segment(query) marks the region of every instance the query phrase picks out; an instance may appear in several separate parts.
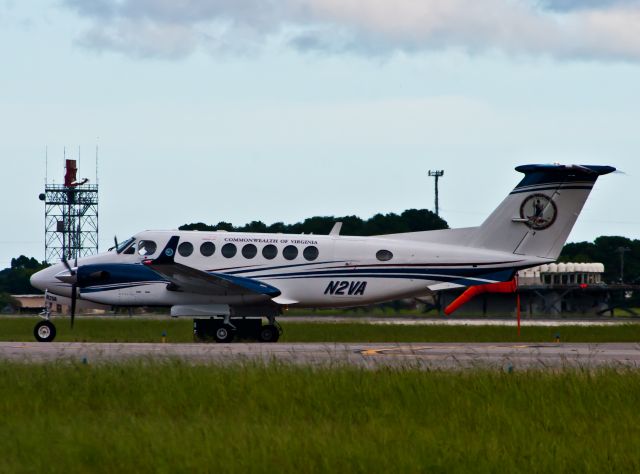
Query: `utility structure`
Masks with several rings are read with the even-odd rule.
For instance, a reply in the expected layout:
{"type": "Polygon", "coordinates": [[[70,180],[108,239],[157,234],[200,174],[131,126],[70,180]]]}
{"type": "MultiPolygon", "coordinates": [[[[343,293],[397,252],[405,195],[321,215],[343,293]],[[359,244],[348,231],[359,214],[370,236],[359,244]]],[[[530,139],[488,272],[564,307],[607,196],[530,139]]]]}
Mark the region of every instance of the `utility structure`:
{"type": "Polygon", "coordinates": [[[438,217],[439,215],[439,179],[444,176],[444,170],[431,170],[427,173],[429,177],[433,177],[435,180],[435,212],[438,217]]]}
{"type": "Polygon", "coordinates": [[[97,253],[99,240],[98,231],[98,207],[97,158],[96,152],[96,184],[89,184],[89,179],[78,180],[77,175],[78,171],[77,160],[65,159],[65,171],[64,184],[48,183],[45,177],[45,192],[39,195],[39,199],[45,203],[45,260],[51,264],[61,260],[64,256],[68,261],[97,253]]]}
{"type": "Polygon", "coordinates": [[[616,252],[620,254],[620,283],[624,285],[624,267],[625,253],[633,251],[632,250],[632,249],[628,247],[621,246],[616,249],[616,252]]]}

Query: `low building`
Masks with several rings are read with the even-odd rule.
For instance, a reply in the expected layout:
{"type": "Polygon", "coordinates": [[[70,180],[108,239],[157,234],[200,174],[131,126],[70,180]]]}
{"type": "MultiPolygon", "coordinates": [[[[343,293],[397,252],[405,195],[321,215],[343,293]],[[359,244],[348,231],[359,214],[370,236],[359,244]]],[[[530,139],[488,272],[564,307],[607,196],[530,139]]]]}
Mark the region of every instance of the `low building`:
{"type": "Polygon", "coordinates": [[[604,263],[552,263],[554,264],[544,265],[521,271],[518,274],[518,282],[520,287],[535,286],[544,286],[548,287],[552,286],[573,285],[598,285],[603,284],[603,275],[605,271],[604,263]]]}
{"type": "Polygon", "coordinates": [[[45,305],[45,294],[30,294],[28,295],[11,295],[13,299],[17,301],[19,305],[19,312],[22,314],[35,314],[39,313],[44,309],[45,305]]]}

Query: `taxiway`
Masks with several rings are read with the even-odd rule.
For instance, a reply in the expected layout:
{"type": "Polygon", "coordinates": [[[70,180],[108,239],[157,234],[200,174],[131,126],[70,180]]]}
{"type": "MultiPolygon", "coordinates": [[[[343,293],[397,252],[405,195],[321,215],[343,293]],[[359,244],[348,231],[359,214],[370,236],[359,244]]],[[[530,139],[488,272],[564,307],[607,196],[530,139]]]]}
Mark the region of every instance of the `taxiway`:
{"type": "Polygon", "coordinates": [[[528,344],[506,343],[495,344],[469,343],[418,343],[408,344],[386,343],[329,344],[325,343],[285,344],[157,344],[135,343],[60,343],[0,342],[0,360],[30,363],[54,362],[105,363],[132,360],[154,361],[181,360],[190,363],[210,363],[221,364],[251,362],[276,362],[306,365],[323,366],[348,365],[367,368],[390,367],[411,367],[425,369],[445,369],[450,370],[474,368],[502,369],[506,370],[616,367],[625,368],[640,368],[640,344],[528,344]]]}

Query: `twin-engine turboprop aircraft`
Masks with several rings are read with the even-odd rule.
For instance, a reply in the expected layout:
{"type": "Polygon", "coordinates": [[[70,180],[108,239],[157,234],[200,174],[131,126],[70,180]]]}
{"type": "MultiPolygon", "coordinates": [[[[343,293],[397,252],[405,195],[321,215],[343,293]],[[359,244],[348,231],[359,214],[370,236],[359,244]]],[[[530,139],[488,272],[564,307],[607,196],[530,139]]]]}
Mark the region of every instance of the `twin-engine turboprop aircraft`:
{"type": "MultiPolygon", "coordinates": [[[[328,235],[303,235],[170,231],[144,231],[119,244],[108,252],[77,260],[72,267],[66,260],[34,275],[30,281],[36,288],[72,299],[72,325],[77,299],[110,306],[170,306],[172,316],[203,316],[224,318],[214,334],[217,341],[226,342],[233,340],[236,329],[233,318],[251,316],[266,317],[270,323],[261,327],[260,340],[276,342],[280,333],[275,319],[285,306],[313,308],[326,307],[350,307],[430,294],[441,290],[510,281],[518,270],[556,261],[598,177],[616,171],[612,166],[553,165],[523,165],[517,168],[525,177],[481,226],[472,228],[418,232],[368,237],[339,236],[339,225],[328,235]]],[[[52,341],[55,337],[55,328],[46,314],[33,331],[38,341],[52,341]]]]}

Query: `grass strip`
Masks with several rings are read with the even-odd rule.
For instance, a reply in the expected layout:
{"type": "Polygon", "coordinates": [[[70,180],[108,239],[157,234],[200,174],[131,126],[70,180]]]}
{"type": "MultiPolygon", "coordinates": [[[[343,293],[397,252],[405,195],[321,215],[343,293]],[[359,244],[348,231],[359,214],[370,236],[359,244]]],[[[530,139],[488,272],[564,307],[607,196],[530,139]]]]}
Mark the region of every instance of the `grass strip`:
{"type": "MultiPolygon", "coordinates": [[[[563,342],[582,342],[587,343],[610,342],[640,342],[640,324],[631,324],[619,326],[597,326],[593,327],[575,326],[549,327],[539,326],[522,328],[522,335],[518,339],[515,327],[487,326],[420,326],[376,325],[364,323],[296,323],[284,320],[282,324],[284,331],[281,341],[288,342],[553,342],[558,334],[563,342]]],[[[77,319],[75,328],[71,331],[68,319],[54,319],[58,333],[56,342],[161,342],[164,333],[168,342],[193,342],[193,328],[191,319],[134,319],[77,319]]],[[[0,341],[33,341],[33,328],[38,318],[0,318],[0,341]]]]}
{"type": "Polygon", "coordinates": [[[3,454],[0,460],[1,472],[311,472],[640,472],[640,451],[636,448],[640,435],[640,372],[627,371],[587,371],[502,373],[485,371],[453,373],[385,369],[374,371],[351,368],[305,368],[282,365],[193,366],[175,362],[157,363],[149,362],[99,366],[59,364],[27,365],[0,362],[0,436],[3,454]]]}

